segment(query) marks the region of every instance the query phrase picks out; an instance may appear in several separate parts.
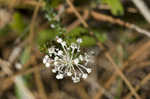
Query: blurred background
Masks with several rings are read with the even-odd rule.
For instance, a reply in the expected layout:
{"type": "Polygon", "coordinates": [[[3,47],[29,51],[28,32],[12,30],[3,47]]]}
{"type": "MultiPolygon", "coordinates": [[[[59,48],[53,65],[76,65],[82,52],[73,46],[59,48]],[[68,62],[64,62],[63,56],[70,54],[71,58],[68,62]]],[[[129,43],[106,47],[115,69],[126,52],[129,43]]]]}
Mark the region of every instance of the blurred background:
{"type": "Polygon", "coordinates": [[[150,80],[150,39],[149,41],[150,33],[150,0],[0,0],[0,99],[150,99],[150,80]],[[65,78],[61,80],[56,80],[56,75],[51,72],[51,68],[46,68],[43,63],[43,58],[46,53],[48,47],[54,45],[53,41],[58,34],[69,42],[73,41],[79,37],[83,39],[83,43],[81,45],[83,52],[94,51],[94,64],[91,65],[92,72],[86,80],[82,80],[78,83],[73,83],[70,78],[65,78]]]}

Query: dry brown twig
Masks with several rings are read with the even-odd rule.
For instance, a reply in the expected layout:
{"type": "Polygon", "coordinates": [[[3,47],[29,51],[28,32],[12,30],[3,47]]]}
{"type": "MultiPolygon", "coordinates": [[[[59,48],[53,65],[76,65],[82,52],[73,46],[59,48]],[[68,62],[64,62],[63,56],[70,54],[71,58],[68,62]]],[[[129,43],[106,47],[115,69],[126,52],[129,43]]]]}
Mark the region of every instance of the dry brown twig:
{"type": "Polygon", "coordinates": [[[14,7],[16,2],[18,1],[16,0],[12,0],[12,2],[9,2],[9,8],[10,10],[14,7]]]}
{"type": "Polygon", "coordinates": [[[127,72],[131,72],[136,69],[139,68],[137,69],[142,69],[150,66],[150,61],[143,61],[145,62],[140,62],[134,63],[136,64],[132,66],[134,67],[129,68],[127,71],[127,72]]]}
{"type": "Polygon", "coordinates": [[[70,1],[71,0],[67,0],[67,2],[68,4],[75,14],[77,16],[84,26],[84,27],[88,28],[88,24],[86,23],[78,12],[74,7],[70,1]]]}
{"type": "MultiPolygon", "coordinates": [[[[135,60],[138,56],[142,55],[142,53],[150,47],[150,41],[147,41],[146,43],[138,48],[137,49],[133,54],[132,53],[130,57],[129,55],[129,59],[125,62],[124,62],[122,67],[121,68],[122,71],[126,69],[124,68],[127,68],[129,64],[129,62],[135,60]]],[[[105,88],[109,88],[113,82],[116,78],[117,77],[117,73],[116,72],[112,74],[114,75],[111,77],[110,78],[105,84],[104,86],[105,88]]],[[[98,98],[102,96],[102,91],[101,93],[100,89],[97,95],[97,96],[94,97],[99,97],[95,99],[99,99],[98,98]]]]}
{"type": "MultiPolygon", "coordinates": [[[[4,0],[0,0],[0,5],[7,5],[10,9],[11,11],[11,8],[16,7],[14,8],[19,8],[32,7],[36,6],[38,3],[36,0],[11,0],[13,2],[10,2],[10,0],[4,0]]],[[[46,4],[43,2],[42,2],[40,3],[40,7],[42,7],[46,4]]]]}
{"type": "Polygon", "coordinates": [[[32,47],[33,43],[34,37],[35,36],[34,27],[35,29],[35,24],[38,12],[40,8],[40,4],[42,0],[39,0],[39,2],[36,7],[33,13],[33,14],[31,22],[30,29],[29,42],[31,45],[32,47]]]}
{"type": "MultiPolygon", "coordinates": [[[[105,54],[105,55],[110,62],[111,62],[113,67],[121,78],[123,79],[129,88],[130,90],[134,95],[137,99],[141,99],[139,95],[136,93],[134,89],[130,83],[127,79],[122,72],[115,63],[108,52],[105,54]]],[[[70,6],[75,14],[80,20],[84,26],[85,27],[87,28],[88,26],[88,24],[83,20],[81,16],[78,12],[73,5],[70,0],[67,0],[68,5],[70,6]]],[[[100,42],[99,43],[101,46],[98,47],[102,47],[102,43],[101,45],[100,42]]],[[[92,35],[92,34],[91,33],[91,35],[92,35]]]]}
{"type": "MultiPolygon", "coordinates": [[[[37,19],[38,12],[40,8],[40,4],[42,0],[39,0],[39,1],[35,8],[32,18],[30,28],[29,42],[31,46],[34,46],[34,42],[35,32],[34,32],[36,17],[37,19]]],[[[43,99],[47,99],[47,96],[45,92],[44,87],[42,82],[41,77],[38,70],[35,70],[34,75],[35,75],[36,85],[37,83],[38,92],[41,98],[43,99]]]]}
{"type": "Polygon", "coordinates": [[[13,49],[8,58],[8,61],[0,59],[0,64],[3,70],[4,74],[12,75],[13,74],[13,70],[12,72],[11,67],[14,67],[12,65],[15,61],[20,55],[21,50],[22,52],[23,47],[26,43],[26,41],[23,41],[22,43],[15,47],[13,49]]]}
{"type": "MultiPolygon", "coordinates": [[[[138,27],[133,24],[128,23],[124,22],[119,19],[115,19],[109,16],[104,15],[96,12],[94,12],[93,14],[93,18],[94,17],[98,20],[105,21],[109,21],[107,22],[113,23],[120,24],[118,25],[124,26],[131,29],[133,28],[135,30],[139,30],[136,32],[144,32],[142,33],[144,34],[148,36],[149,36],[150,33],[146,31],[145,33],[144,31],[146,30],[144,30],[138,27]]],[[[123,68],[120,70],[124,70],[128,65],[129,61],[132,61],[133,60],[138,56],[142,54],[142,52],[148,48],[149,48],[149,42],[145,43],[142,47],[139,47],[141,48],[137,50],[129,57],[128,61],[125,62],[123,68]]],[[[112,83],[116,77],[116,72],[115,75],[112,76],[105,85],[105,88],[109,88],[112,83]]],[[[100,91],[97,97],[101,97],[102,95],[100,91]]]]}
{"type": "Polygon", "coordinates": [[[133,55],[129,58],[129,60],[133,60],[137,58],[138,56],[142,55],[144,51],[148,50],[148,49],[150,46],[150,40],[148,41],[138,48],[134,53],[135,54],[131,54],[133,55]]]}
{"type": "MultiPolygon", "coordinates": [[[[125,22],[119,19],[116,19],[104,14],[95,12],[96,11],[92,11],[91,15],[96,19],[98,20],[105,21],[109,22],[114,24],[114,23],[119,25],[124,26],[130,29],[137,31],[137,32],[145,35],[149,37],[150,37],[150,32],[135,25],[136,24],[130,24],[132,23],[125,22]]],[[[19,3],[17,4],[21,4],[35,6],[38,4],[37,1],[36,1],[30,0],[32,1],[22,1],[19,3]]],[[[40,7],[43,7],[45,4],[42,2],[41,1],[40,7]]],[[[87,25],[85,23],[82,24],[87,25]]]]}
{"type": "MultiPolygon", "coordinates": [[[[111,92],[110,94],[107,90],[106,92],[106,89],[98,84],[99,83],[95,84],[96,82],[93,81],[96,81],[92,79],[91,81],[90,79],[86,82],[90,83],[95,82],[94,83],[94,85],[97,85],[98,88],[103,91],[103,92],[109,99],[113,99],[113,96],[111,94],[111,92]]],[[[81,24],[81,23],[80,19],[77,19],[76,21],[67,27],[67,32],[68,32],[74,28],[81,24]]],[[[84,13],[82,17],[84,20],[88,19],[89,13],[89,11],[88,10],[84,10],[83,13],[84,13]]],[[[69,13],[72,13],[72,10],[71,9],[67,9],[68,14],[69,13]]],[[[87,98],[86,97],[86,99],[87,99],[87,98]]]]}
{"type": "Polygon", "coordinates": [[[92,10],[91,14],[93,17],[94,18],[97,20],[110,22],[111,23],[121,25],[121,26],[125,26],[127,28],[137,31],[137,32],[145,35],[149,37],[150,37],[150,32],[139,27],[134,24],[133,24],[126,22],[123,21],[119,19],[116,19],[110,16],[103,14],[93,11],[92,10]]]}
{"type": "Polygon", "coordinates": [[[0,66],[2,69],[3,74],[13,75],[11,74],[13,73],[10,68],[10,63],[7,61],[0,59],[0,66]]]}
{"type": "MultiPolygon", "coordinates": [[[[150,74],[149,74],[139,83],[141,84],[138,84],[135,88],[136,92],[137,91],[141,88],[140,87],[147,83],[150,79],[150,74]]],[[[130,93],[126,95],[123,99],[130,99],[132,95],[132,93],[130,93]]]]}
{"type": "MultiPolygon", "coordinates": [[[[142,46],[131,55],[128,61],[125,62],[123,67],[122,70],[124,70],[128,65],[129,61],[131,61],[135,59],[136,58],[138,58],[136,57],[143,53],[140,52],[142,52],[148,48],[150,47],[146,45],[150,45],[147,43],[146,43],[142,46]]],[[[124,26],[131,29],[131,26],[130,28],[131,24],[129,23],[124,22],[119,19],[115,19],[108,16],[105,17],[109,17],[104,20],[112,23],[116,23],[122,26],[124,26]]],[[[109,88],[112,83],[116,78],[117,74],[116,76],[116,72],[114,76],[114,73],[113,75],[108,81],[105,85],[105,88],[109,88]]],[[[97,95],[97,96],[94,97],[98,97],[96,99],[98,99],[99,96],[100,98],[102,95],[102,91],[101,93],[100,89],[97,95]]],[[[72,12],[71,9],[66,9],[70,12],[72,12]]],[[[98,19],[102,20],[103,20],[104,22],[103,18],[101,19],[101,17],[98,19]]],[[[77,9],[80,10],[82,9],[77,9]]],[[[142,29],[138,30],[139,31],[142,29]]]]}
{"type": "MultiPolygon", "coordinates": [[[[67,27],[67,32],[68,32],[74,28],[75,27],[76,27],[81,24],[81,23],[80,19],[77,19],[77,20],[67,27]]],[[[89,11],[88,10],[84,10],[82,18],[85,20],[88,19],[89,13],[89,11]]]]}
{"type": "MultiPolygon", "coordinates": [[[[101,10],[110,10],[110,7],[107,5],[100,4],[97,8],[101,10]]],[[[131,13],[137,13],[138,12],[136,8],[130,7],[126,9],[128,10],[127,11],[131,13]]]]}
{"type": "Polygon", "coordinates": [[[150,23],[150,16],[149,18],[150,14],[150,11],[146,5],[143,0],[132,0],[132,1],[140,11],[141,13],[148,22],[150,23]]]}
{"type": "MultiPolygon", "coordinates": [[[[13,63],[20,55],[20,53],[24,45],[28,42],[32,43],[32,42],[34,35],[34,30],[33,32],[34,28],[34,25],[35,19],[37,15],[39,9],[39,5],[37,5],[36,9],[35,9],[31,23],[30,35],[28,40],[23,41],[21,44],[14,48],[8,59],[9,59],[7,62],[7,64],[6,63],[5,61],[5,64],[2,65],[4,65],[8,65],[4,67],[7,67],[7,72],[9,69],[9,74],[10,74],[14,73],[11,71],[10,73],[10,67],[13,63]]],[[[14,4],[9,7],[14,7],[15,4],[13,3],[14,4]]],[[[11,1],[14,2],[16,2],[16,0],[11,1]]],[[[40,2],[39,3],[40,5],[40,2]]]]}
{"type": "MultiPolygon", "coordinates": [[[[19,75],[24,75],[32,73],[37,69],[40,70],[41,68],[41,66],[36,66],[38,67],[34,67],[30,69],[23,69],[20,71],[14,74],[9,77],[4,79],[2,82],[2,87],[0,89],[1,93],[2,92],[6,90],[13,84],[15,77],[17,77],[19,75]]],[[[24,67],[27,67],[25,66],[30,64],[30,60],[29,63],[25,64],[24,67]]]]}
{"type": "MultiPolygon", "coordinates": [[[[31,44],[31,46],[35,44],[33,44],[34,36],[34,30],[35,22],[40,6],[40,4],[41,0],[37,3],[37,4],[35,9],[33,15],[31,22],[30,31],[29,39],[25,40],[25,43],[19,45],[22,45],[20,46],[15,48],[10,56],[9,60],[11,64],[13,61],[14,63],[14,61],[18,56],[18,52],[20,52],[20,51],[25,44],[27,44],[27,42],[31,44]]],[[[39,77],[39,73],[38,72],[40,67],[36,67],[34,68],[28,69],[27,71],[28,73],[35,72],[36,79],[37,83],[38,81],[37,86],[39,90],[39,93],[41,97],[41,98],[46,99],[47,99],[47,97],[44,91],[44,88],[42,83],[39,77]]],[[[20,72],[16,74],[14,74],[11,76],[7,78],[2,82],[6,83],[10,83],[7,85],[2,87],[1,90],[2,91],[6,90],[11,84],[12,86],[12,84],[17,76],[20,75],[22,75],[23,72],[20,73],[20,72]]],[[[24,67],[26,67],[25,65],[24,67]]]]}
{"type": "Polygon", "coordinates": [[[31,73],[32,73],[36,70],[40,70],[42,66],[41,65],[35,66],[37,67],[33,67],[30,69],[26,68],[31,65],[35,65],[35,57],[30,57],[29,61],[27,63],[22,66],[23,67],[19,72],[12,74],[14,75],[10,75],[10,77],[5,78],[2,82],[2,87],[0,89],[1,93],[2,92],[6,90],[13,84],[15,77],[17,77],[19,75],[25,75],[31,73]]]}
{"type": "MultiPolygon", "coordinates": [[[[147,49],[147,47],[144,47],[143,51],[142,51],[139,53],[139,50],[141,50],[141,48],[143,48],[143,46],[145,46],[146,44],[143,45],[143,46],[140,46],[140,48],[138,50],[133,53],[133,55],[130,56],[129,60],[124,63],[123,67],[121,68],[122,71],[125,70],[126,67],[128,66],[129,61],[134,60],[139,56],[142,54],[143,51],[145,51],[147,49]],[[136,57],[134,55],[136,55],[136,57]]],[[[116,75],[116,73],[113,74],[113,76],[106,82],[106,84],[104,85],[105,86],[105,88],[109,88],[110,86],[113,82],[114,81],[117,75],[116,75]]],[[[101,97],[102,96],[102,92],[101,91],[99,91],[99,94],[98,93],[96,97],[101,97]]],[[[144,63],[143,65],[146,65],[149,64],[149,62],[144,63]]],[[[142,68],[143,66],[141,67],[142,68]]],[[[95,98],[98,99],[98,98],[95,98]]],[[[130,71],[128,70],[128,71],[130,71]]],[[[130,94],[132,94],[130,93],[130,94]]],[[[149,42],[149,41],[148,41],[149,42]]],[[[141,64],[142,65],[142,64],[141,64]]],[[[129,99],[129,98],[128,99],[129,99]]]]}
{"type": "Polygon", "coordinates": [[[48,99],[44,88],[43,83],[41,79],[41,74],[40,76],[39,70],[35,70],[34,72],[35,76],[35,79],[38,91],[39,95],[41,98],[42,99],[48,99]]]}

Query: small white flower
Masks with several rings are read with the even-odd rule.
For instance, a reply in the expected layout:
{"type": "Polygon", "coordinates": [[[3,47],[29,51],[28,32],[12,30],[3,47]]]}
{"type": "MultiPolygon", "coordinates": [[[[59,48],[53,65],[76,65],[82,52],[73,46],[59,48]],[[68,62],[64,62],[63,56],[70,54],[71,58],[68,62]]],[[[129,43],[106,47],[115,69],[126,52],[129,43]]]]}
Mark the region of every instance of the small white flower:
{"type": "Polygon", "coordinates": [[[49,25],[52,27],[50,28],[55,28],[55,25],[53,24],[49,25]]]}
{"type": "Polygon", "coordinates": [[[58,55],[61,56],[63,55],[63,51],[61,49],[59,52],[58,50],[58,55]]]}
{"type": "Polygon", "coordinates": [[[73,82],[76,83],[80,82],[80,78],[85,79],[87,78],[89,73],[91,73],[91,68],[88,68],[88,64],[90,61],[90,55],[86,53],[82,54],[81,55],[80,48],[80,44],[82,41],[82,39],[77,39],[77,43],[71,43],[71,45],[66,44],[66,42],[61,39],[62,38],[56,37],[56,41],[61,45],[61,49],[59,46],[59,48],[52,46],[52,47],[48,49],[49,53],[49,54],[44,57],[43,62],[47,68],[48,67],[53,66],[54,68],[52,70],[53,73],[59,73],[56,76],[57,79],[62,79],[67,76],[68,77],[72,77],[73,82]]]}
{"type": "Polygon", "coordinates": [[[89,68],[87,68],[87,72],[90,73],[93,71],[89,68]]]}
{"type": "Polygon", "coordinates": [[[58,71],[56,69],[52,69],[52,72],[55,73],[58,71]]]}
{"type": "Polygon", "coordinates": [[[67,50],[70,50],[70,48],[67,48],[67,50]]]}
{"type": "Polygon", "coordinates": [[[22,65],[22,64],[17,62],[15,65],[16,69],[20,70],[20,68],[21,70],[23,66],[22,65]]]}
{"type": "Polygon", "coordinates": [[[56,62],[55,60],[54,65],[56,65],[57,67],[58,63],[57,60],[56,62]]]}
{"type": "Polygon", "coordinates": [[[57,56],[54,58],[55,61],[59,59],[57,56]]]}
{"type": "Polygon", "coordinates": [[[79,48],[77,51],[78,52],[80,52],[79,48]]]}
{"type": "Polygon", "coordinates": [[[77,65],[79,63],[79,59],[77,57],[75,60],[74,58],[74,63],[77,65]]]}
{"type": "MultiPolygon", "coordinates": [[[[50,48],[49,47],[48,51],[50,54],[55,52],[55,51],[54,47],[50,48]]],[[[47,56],[48,56],[48,55],[47,54],[47,56]]]]}
{"type": "Polygon", "coordinates": [[[58,47],[56,50],[57,51],[59,51],[58,47]]]}
{"type": "Polygon", "coordinates": [[[60,44],[62,44],[62,46],[66,46],[66,42],[64,41],[60,44]]]}
{"type": "Polygon", "coordinates": [[[43,58],[43,63],[45,64],[47,62],[46,58],[43,58]]]}
{"type": "Polygon", "coordinates": [[[82,76],[83,79],[86,79],[88,76],[88,74],[84,73],[82,76]]]}
{"type": "Polygon", "coordinates": [[[82,39],[80,38],[78,38],[77,41],[77,43],[82,43],[82,39]]]}
{"type": "Polygon", "coordinates": [[[79,55],[79,58],[82,62],[83,60],[83,56],[81,55],[79,55]]]}
{"type": "Polygon", "coordinates": [[[58,43],[61,43],[62,41],[61,37],[60,39],[59,37],[57,40],[58,43]]]}
{"type": "Polygon", "coordinates": [[[46,63],[45,65],[47,68],[50,67],[50,63],[46,63]]]}
{"type": "Polygon", "coordinates": [[[43,59],[43,63],[44,63],[46,67],[50,67],[50,59],[48,55],[46,55],[43,59]]]}
{"type": "Polygon", "coordinates": [[[63,74],[59,74],[55,77],[58,79],[63,79],[64,75],[63,74]]]}
{"type": "Polygon", "coordinates": [[[44,57],[47,59],[50,57],[47,55],[44,57]]]}
{"type": "Polygon", "coordinates": [[[71,72],[67,72],[67,76],[72,76],[72,73],[71,72]]]}
{"type": "Polygon", "coordinates": [[[76,83],[80,82],[80,78],[78,77],[72,77],[73,82],[76,83]]]}
{"type": "Polygon", "coordinates": [[[77,44],[73,43],[71,43],[71,48],[73,49],[77,48],[77,44]]]}

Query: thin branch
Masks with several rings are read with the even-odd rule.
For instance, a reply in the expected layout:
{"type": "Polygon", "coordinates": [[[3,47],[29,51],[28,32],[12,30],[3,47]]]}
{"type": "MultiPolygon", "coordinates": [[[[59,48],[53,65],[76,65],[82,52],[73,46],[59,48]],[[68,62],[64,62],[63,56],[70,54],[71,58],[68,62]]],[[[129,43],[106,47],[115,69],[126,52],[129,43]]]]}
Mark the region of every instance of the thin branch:
{"type": "Polygon", "coordinates": [[[75,14],[80,20],[84,26],[84,27],[88,28],[88,24],[84,21],[80,14],[79,12],[78,14],[78,12],[74,7],[70,0],[66,0],[68,4],[74,12],[75,14]]]}
{"type": "MultiPolygon", "coordinates": [[[[127,79],[122,72],[115,63],[112,58],[109,54],[110,53],[106,53],[105,55],[112,64],[114,68],[117,72],[119,76],[123,79],[131,91],[137,99],[141,99],[139,95],[136,93],[134,89],[130,83],[127,79]]],[[[70,0],[67,0],[68,5],[70,6],[75,14],[81,21],[85,28],[89,27],[88,26],[88,25],[85,21],[81,16],[77,10],[76,10],[74,6],[71,2],[70,0]]],[[[99,42],[98,41],[98,46],[101,47],[103,47],[104,48],[102,44],[99,42]]],[[[89,33],[93,36],[92,34],[94,33],[89,33]]]]}
{"type": "MultiPolygon", "coordinates": [[[[77,19],[77,20],[67,27],[67,32],[68,32],[74,28],[81,24],[81,23],[80,19],[77,19]]],[[[83,18],[84,20],[88,19],[89,13],[89,11],[88,10],[84,10],[83,18]]]]}
{"type": "Polygon", "coordinates": [[[132,0],[132,1],[140,11],[141,13],[148,22],[150,23],[150,11],[146,5],[143,0],[132,0]]]}
{"type": "MultiPolygon", "coordinates": [[[[140,84],[135,87],[135,91],[138,91],[140,88],[141,87],[145,84],[150,80],[150,74],[148,74],[140,83],[140,84]]],[[[130,94],[126,95],[124,99],[130,99],[132,95],[132,93],[128,93],[130,94]]]]}
{"type": "Polygon", "coordinates": [[[18,72],[13,75],[12,75],[9,77],[5,79],[4,80],[2,83],[2,85],[0,89],[1,92],[7,90],[13,83],[16,77],[16,76],[20,75],[24,75],[29,74],[35,72],[35,70],[40,70],[43,66],[44,65],[39,65],[35,67],[33,67],[30,69],[22,70],[18,72]]]}
{"type": "Polygon", "coordinates": [[[119,75],[124,81],[126,83],[130,90],[133,95],[134,93],[134,95],[137,99],[141,99],[139,95],[137,94],[135,90],[132,86],[128,80],[124,75],[122,72],[114,62],[108,53],[106,53],[106,56],[110,62],[111,62],[113,67],[114,67],[116,71],[119,75]]]}
{"type": "MultiPolygon", "coordinates": [[[[122,67],[121,66],[121,71],[125,70],[125,68],[127,68],[129,64],[129,63],[131,60],[135,60],[138,56],[142,55],[144,51],[148,49],[150,46],[150,41],[147,41],[147,42],[138,48],[137,49],[137,50],[133,52],[135,53],[132,53],[131,57],[130,55],[127,61],[125,62],[124,63],[122,67]]],[[[116,78],[117,77],[117,73],[115,71],[112,75],[112,77],[110,77],[110,79],[106,82],[104,86],[105,88],[109,88],[113,82],[116,78]]],[[[97,97],[99,98],[95,98],[98,99],[102,96],[103,93],[99,90],[96,97],[97,97]]]]}
{"type": "Polygon", "coordinates": [[[35,78],[36,82],[39,95],[41,98],[42,99],[48,99],[44,88],[43,83],[41,79],[41,74],[40,76],[39,70],[35,70],[34,75],[35,73],[35,78]]]}
{"type": "Polygon", "coordinates": [[[33,14],[31,22],[30,29],[29,42],[31,44],[33,44],[33,40],[35,35],[34,30],[36,19],[38,12],[40,8],[40,4],[42,0],[39,0],[38,4],[37,4],[33,14]]]}
{"type": "Polygon", "coordinates": [[[97,20],[110,22],[111,23],[120,25],[133,30],[137,31],[137,32],[145,35],[149,37],[150,37],[150,32],[139,27],[134,24],[133,24],[126,22],[123,21],[119,19],[116,19],[110,16],[100,13],[93,11],[92,10],[91,14],[93,17],[94,18],[97,20]]]}
{"type": "Polygon", "coordinates": [[[9,2],[9,5],[8,7],[11,11],[15,5],[17,1],[18,0],[11,0],[11,2],[9,2]]]}
{"type": "Polygon", "coordinates": [[[12,75],[13,71],[8,67],[10,67],[10,63],[7,61],[0,59],[0,66],[2,69],[2,70],[5,74],[12,75]]]}

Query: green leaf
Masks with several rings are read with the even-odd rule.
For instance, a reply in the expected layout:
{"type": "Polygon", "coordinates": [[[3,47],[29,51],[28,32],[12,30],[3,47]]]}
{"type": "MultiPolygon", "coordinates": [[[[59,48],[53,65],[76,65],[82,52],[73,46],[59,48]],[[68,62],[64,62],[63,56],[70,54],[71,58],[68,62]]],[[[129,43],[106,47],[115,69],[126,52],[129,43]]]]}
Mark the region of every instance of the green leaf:
{"type": "Polygon", "coordinates": [[[82,27],[77,27],[73,29],[73,30],[68,33],[67,32],[67,36],[74,37],[81,36],[79,35],[88,33],[88,30],[82,27]]]}
{"type": "Polygon", "coordinates": [[[7,24],[4,28],[0,29],[0,36],[4,36],[7,35],[10,29],[10,28],[7,24]]]}
{"type": "Polygon", "coordinates": [[[117,78],[117,84],[116,89],[117,87],[116,92],[117,90],[116,95],[114,98],[115,99],[121,99],[121,95],[123,91],[123,80],[122,82],[121,78],[117,78]]]}
{"type": "Polygon", "coordinates": [[[28,61],[30,57],[30,53],[31,47],[26,47],[23,52],[20,59],[21,63],[22,64],[28,63],[26,62],[28,61]]]}
{"type": "MultiPolygon", "coordinates": [[[[83,42],[80,44],[83,48],[84,47],[92,46],[96,44],[96,40],[94,38],[87,36],[81,36],[80,39],[81,37],[83,42]]],[[[77,38],[76,37],[72,37],[74,38],[66,39],[64,40],[69,44],[73,43],[71,42],[76,42],[77,38]]]]}
{"type": "Polygon", "coordinates": [[[15,85],[15,89],[16,99],[22,99],[19,88],[15,85]]]}
{"type": "Polygon", "coordinates": [[[61,1],[62,0],[50,0],[52,1],[51,4],[52,7],[57,7],[61,1]]]}
{"type": "Polygon", "coordinates": [[[57,35],[59,35],[59,33],[54,30],[48,29],[44,30],[43,30],[38,33],[37,41],[39,44],[43,44],[47,42],[48,41],[54,40],[57,35]]]}
{"type": "Polygon", "coordinates": [[[12,23],[11,21],[10,27],[18,33],[19,33],[19,34],[23,32],[25,28],[25,21],[23,19],[22,15],[20,13],[16,12],[15,14],[14,12],[12,23]]]}
{"type": "Polygon", "coordinates": [[[16,98],[19,99],[34,99],[34,97],[30,90],[28,88],[26,84],[26,81],[25,81],[23,76],[16,76],[15,79],[14,83],[15,81],[15,90],[16,98]]]}
{"type": "Polygon", "coordinates": [[[47,6],[49,6],[53,8],[57,7],[62,0],[43,0],[46,2],[47,6]]]}
{"type": "Polygon", "coordinates": [[[97,33],[99,32],[95,33],[95,35],[100,42],[104,43],[107,39],[107,35],[104,33],[97,33]]]}
{"type": "Polygon", "coordinates": [[[88,36],[84,36],[82,37],[83,43],[82,41],[81,46],[92,46],[96,44],[96,40],[93,38],[88,36]]]}
{"type": "Polygon", "coordinates": [[[102,0],[102,3],[106,3],[110,8],[113,15],[123,15],[124,14],[124,10],[120,0],[102,0]]]}

